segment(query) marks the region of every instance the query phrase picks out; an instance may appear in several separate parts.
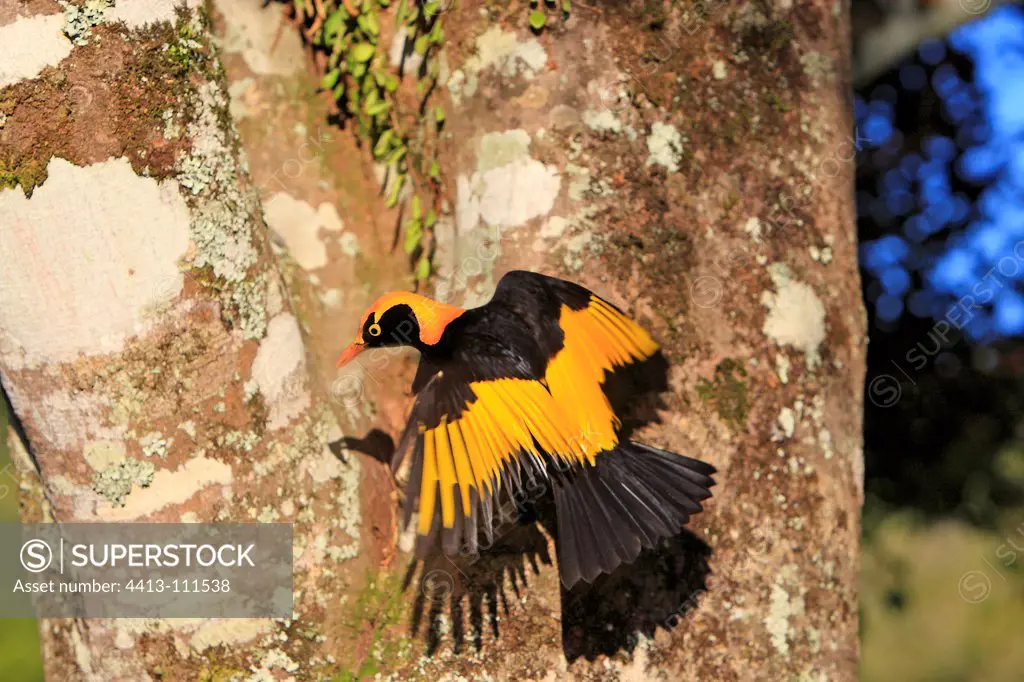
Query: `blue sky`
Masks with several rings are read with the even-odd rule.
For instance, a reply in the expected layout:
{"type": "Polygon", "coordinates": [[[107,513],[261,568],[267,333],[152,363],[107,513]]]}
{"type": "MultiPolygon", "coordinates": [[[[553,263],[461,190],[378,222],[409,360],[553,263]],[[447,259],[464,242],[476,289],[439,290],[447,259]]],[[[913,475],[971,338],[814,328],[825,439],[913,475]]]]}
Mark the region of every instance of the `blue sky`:
{"type": "MultiPolygon", "coordinates": [[[[931,86],[941,100],[942,116],[959,127],[955,139],[932,135],[881,177],[875,192],[857,197],[859,209],[892,226],[891,234],[861,246],[861,261],[867,276],[877,278],[875,310],[880,321],[893,322],[906,312],[921,317],[942,318],[953,306],[976,306],[967,312],[954,313],[970,338],[983,341],[1024,334],[1024,134],[1024,10],[1008,5],[954,31],[947,41],[929,40],[918,48],[919,61],[932,66],[931,86]],[[965,83],[945,60],[949,48],[970,55],[975,65],[975,84],[965,83]],[[952,174],[986,187],[976,205],[951,189],[952,174]],[[938,245],[920,243],[943,230],[949,231],[938,245]],[[920,273],[924,287],[915,287],[911,274],[920,273]]],[[[855,114],[860,139],[868,139],[868,149],[902,144],[902,133],[893,127],[893,109],[898,93],[889,85],[873,90],[867,100],[857,97],[855,114]]],[[[909,61],[899,69],[900,86],[909,90],[920,90],[929,76],[921,65],[909,61]]]]}

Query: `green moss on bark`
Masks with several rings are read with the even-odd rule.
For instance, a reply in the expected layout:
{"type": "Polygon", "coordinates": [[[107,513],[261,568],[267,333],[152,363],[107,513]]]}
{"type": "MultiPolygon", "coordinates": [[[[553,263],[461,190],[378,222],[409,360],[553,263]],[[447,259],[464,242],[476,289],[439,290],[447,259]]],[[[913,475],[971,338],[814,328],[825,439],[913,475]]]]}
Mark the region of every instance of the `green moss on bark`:
{"type": "Polygon", "coordinates": [[[744,381],[747,375],[746,371],[738,361],[728,358],[718,364],[712,380],[702,379],[698,382],[697,392],[702,401],[712,406],[720,418],[737,431],[745,426],[748,414],[747,387],[744,381]]]}

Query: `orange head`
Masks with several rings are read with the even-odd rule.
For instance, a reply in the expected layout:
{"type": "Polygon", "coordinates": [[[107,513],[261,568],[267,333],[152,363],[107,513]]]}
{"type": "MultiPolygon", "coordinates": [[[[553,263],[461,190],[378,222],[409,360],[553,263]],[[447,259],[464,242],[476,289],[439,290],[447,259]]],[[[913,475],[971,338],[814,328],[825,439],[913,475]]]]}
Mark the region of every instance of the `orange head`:
{"type": "Polygon", "coordinates": [[[449,323],[464,313],[464,309],[449,305],[409,292],[392,292],[383,295],[374,302],[363,315],[355,341],[344,350],[337,363],[341,367],[367,348],[408,345],[420,348],[437,344],[449,323]]]}

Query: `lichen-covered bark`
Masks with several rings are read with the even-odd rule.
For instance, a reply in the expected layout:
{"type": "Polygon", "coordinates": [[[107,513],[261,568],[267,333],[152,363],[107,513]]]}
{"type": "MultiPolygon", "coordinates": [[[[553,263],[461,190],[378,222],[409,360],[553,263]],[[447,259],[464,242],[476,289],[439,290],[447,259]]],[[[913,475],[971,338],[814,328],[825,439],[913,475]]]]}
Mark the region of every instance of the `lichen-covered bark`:
{"type": "MultiPolygon", "coordinates": [[[[857,570],[862,468],[860,411],[865,337],[856,262],[851,173],[856,140],[849,125],[847,8],[841,3],[690,3],[624,2],[575,7],[570,20],[534,37],[522,28],[522,7],[487,4],[485,10],[446,16],[451,52],[448,171],[457,175],[457,218],[441,258],[457,300],[477,298],[478,270],[488,287],[505,268],[526,267],[576,279],[609,296],[644,322],[661,342],[672,366],[660,424],[640,431],[639,438],[714,462],[721,472],[713,501],[691,526],[711,548],[706,585],[676,605],[680,617],[661,620],[627,638],[612,632],[666,606],[623,596],[647,592],[673,599],[645,569],[597,588],[600,598],[560,594],[553,568],[530,580],[529,598],[502,622],[502,635],[481,666],[493,676],[533,676],[551,679],[849,680],[855,677],[857,653],[857,570]],[[560,603],[560,620],[546,617],[560,603]]],[[[428,676],[452,666],[438,660],[428,676]]]]}
{"type": "MultiPolygon", "coordinates": [[[[389,679],[715,679],[854,679],[857,654],[857,570],[862,468],[860,411],[865,335],[855,258],[851,171],[857,140],[851,128],[846,7],[841,3],[677,3],[645,2],[574,4],[568,21],[551,21],[539,37],[525,28],[526,4],[462,3],[446,12],[442,100],[448,111],[441,162],[454,210],[435,228],[438,296],[467,306],[486,299],[503,270],[525,267],[575,279],[607,295],[646,324],[663,344],[672,369],[656,423],[641,430],[637,437],[713,462],[721,471],[716,496],[685,537],[588,591],[561,592],[546,537],[517,530],[498,554],[471,566],[442,563],[424,568],[410,607],[412,627],[427,627],[427,651],[370,652],[365,660],[389,679]],[[459,656],[430,653],[438,647],[459,651],[459,656]]],[[[390,400],[370,367],[361,375],[366,398],[387,411],[390,400]]]]}
{"type": "Polygon", "coordinates": [[[22,484],[25,520],[88,521],[290,521],[295,523],[295,611],[293,619],[44,621],[41,628],[47,677],[61,680],[260,679],[328,666],[319,650],[327,613],[350,586],[341,567],[361,552],[360,460],[336,457],[327,446],[341,435],[323,392],[311,381],[299,324],[288,300],[230,116],[222,69],[209,35],[206,8],[140,0],[60,8],[45,2],[6,4],[0,13],[4,60],[0,94],[0,258],[5,267],[0,294],[0,377],[34,456],[19,458],[19,470],[31,467],[22,484]]]}
{"type": "MultiPolygon", "coordinates": [[[[607,295],[651,328],[672,364],[663,403],[639,410],[660,419],[636,437],[713,463],[721,470],[715,497],[682,538],[589,590],[561,591],[548,537],[533,527],[516,529],[481,561],[429,564],[404,586],[405,545],[389,511],[395,497],[379,464],[355,454],[343,465],[323,450],[334,411],[352,436],[374,425],[396,436],[409,403],[410,356],[379,353],[354,374],[338,379],[329,360],[353,333],[357,313],[377,292],[404,286],[407,264],[392,248],[396,212],[383,209],[368,151],[355,145],[349,131],[328,127],[296,49],[266,16],[235,0],[221,0],[213,13],[222,24],[228,83],[207,53],[205,29],[181,15],[149,28],[93,27],[84,44],[40,54],[2,80],[0,146],[3,212],[40,207],[59,226],[71,210],[92,228],[43,240],[27,221],[0,235],[2,253],[51,253],[81,290],[30,272],[20,278],[55,295],[34,298],[25,283],[0,294],[0,367],[43,469],[43,488],[58,518],[275,518],[297,522],[298,619],[289,623],[47,623],[43,638],[52,675],[125,679],[317,678],[623,680],[854,679],[857,652],[856,585],[861,492],[860,409],[865,335],[855,263],[851,172],[856,139],[849,125],[847,6],[822,3],[575,2],[568,21],[552,20],[539,37],[526,29],[527,3],[443,3],[446,38],[439,100],[448,112],[440,160],[451,208],[434,230],[437,296],[468,306],[486,299],[503,270],[521,266],[575,279],[607,295]],[[159,250],[134,243],[116,204],[96,188],[115,180],[161,229],[159,250]],[[276,236],[289,291],[280,288],[251,189],[257,186],[276,236]],[[95,268],[75,254],[101,247],[120,268],[96,303],[95,268]],[[240,129],[254,182],[248,182],[233,137],[222,138],[227,156],[206,141],[229,128],[229,110],[240,129]],[[97,191],[79,211],[54,205],[51,180],[62,197],[97,191]],[[103,71],[114,56],[128,65],[119,80],[103,71]],[[300,328],[310,346],[310,362],[302,360],[300,328]],[[52,100],[61,116],[41,115],[52,100]]],[[[38,0],[32,13],[59,11],[38,0]]]]}

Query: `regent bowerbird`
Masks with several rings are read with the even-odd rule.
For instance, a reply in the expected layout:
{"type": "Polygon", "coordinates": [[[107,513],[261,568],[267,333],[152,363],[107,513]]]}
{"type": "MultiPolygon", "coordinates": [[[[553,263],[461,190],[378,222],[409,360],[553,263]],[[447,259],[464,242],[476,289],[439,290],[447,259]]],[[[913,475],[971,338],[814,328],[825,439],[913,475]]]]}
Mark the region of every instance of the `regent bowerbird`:
{"type": "Polygon", "coordinates": [[[412,457],[404,508],[406,526],[416,511],[416,553],[426,557],[438,545],[447,556],[471,553],[493,541],[494,523],[502,494],[521,494],[532,481],[547,480],[557,513],[556,549],[561,579],[568,588],[634,561],[642,550],[675,535],[711,494],[715,469],[708,463],[620,437],[622,423],[605,392],[613,374],[652,357],[660,348],[651,335],[618,308],[578,284],[530,272],[513,270],[501,278],[489,303],[466,310],[405,291],[383,294],[363,315],[355,341],[340,355],[340,367],[368,348],[411,345],[422,354],[412,389],[416,396],[407,425],[395,450],[391,466],[396,470],[410,452],[412,457]]]}

